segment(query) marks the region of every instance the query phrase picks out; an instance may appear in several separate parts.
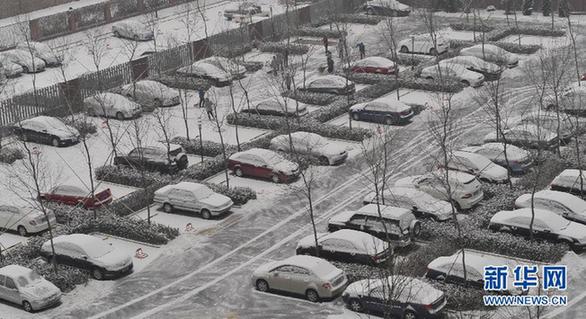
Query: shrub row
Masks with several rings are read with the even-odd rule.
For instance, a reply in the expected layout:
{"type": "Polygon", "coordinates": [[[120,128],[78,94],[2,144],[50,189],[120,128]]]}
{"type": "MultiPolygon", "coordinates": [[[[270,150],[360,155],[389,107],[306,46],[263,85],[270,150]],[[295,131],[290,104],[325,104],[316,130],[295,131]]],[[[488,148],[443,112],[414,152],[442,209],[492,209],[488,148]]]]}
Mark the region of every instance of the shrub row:
{"type": "Polygon", "coordinates": [[[558,37],[564,36],[566,33],[564,30],[558,29],[545,28],[540,26],[535,26],[533,27],[523,27],[519,28],[513,27],[493,30],[486,38],[490,41],[498,41],[511,35],[521,34],[522,35],[547,36],[558,37]]]}
{"type": "MultiPolygon", "coordinates": [[[[486,42],[486,44],[492,44],[497,46],[509,52],[519,54],[532,54],[538,51],[542,47],[539,45],[528,45],[506,42],[486,42]]],[[[471,41],[455,40],[450,40],[450,48],[455,49],[461,49],[461,48],[479,44],[480,43],[475,43],[471,41]]]]}
{"type": "Polygon", "coordinates": [[[339,31],[335,28],[331,29],[324,29],[315,27],[305,26],[300,27],[300,28],[292,30],[292,35],[303,36],[323,38],[325,36],[329,38],[339,38],[346,34],[344,31],[339,31]]]}
{"type": "Polygon", "coordinates": [[[22,150],[14,148],[6,147],[2,147],[0,150],[0,162],[10,164],[14,163],[17,160],[24,159],[25,156],[22,150]]]}
{"type": "Polygon", "coordinates": [[[354,13],[352,14],[339,14],[332,16],[331,20],[334,22],[345,23],[352,23],[363,24],[376,25],[385,18],[383,16],[371,15],[367,15],[354,13]]]}
{"type": "Polygon", "coordinates": [[[251,43],[246,43],[248,44],[244,44],[233,46],[221,46],[215,47],[217,46],[212,45],[212,50],[214,54],[214,55],[229,58],[233,58],[241,56],[251,51],[253,47],[251,43]]]}
{"type": "Polygon", "coordinates": [[[309,50],[309,46],[300,44],[296,44],[290,43],[290,44],[278,42],[263,42],[258,45],[260,51],[265,52],[272,52],[285,54],[287,52],[292,55],[297,55],[306,54],[309,50]]]}
{"type": "Polygon", "coordinates": [[[289,91],[283,92],[283,96],[291,98],[296,100],[302,103],[309,104],[318,105],[323,106],[332,103],[338,96],[333,94],[325,93],[316,93],[301,91],[289,91]]]}
{"type": "Polygon", "coordinates": [[[211,86],[210,82],[206,80],[198,78],[181,76],[177,75],[161,75],[156,77],[151,80],[157,81],[167,86],[174,88],[188,90],[202,90],[207,91],[211,86]]]}
{"type": "Polygon", "coordinates": [[[456,31],[468,31],[485,32],[489,32],[495,29],[494,28],[494,27],[488,25],[477,23],[476,24],[472,23],[467,23],[464,22],[460,23],[452,23],[450,24],[450,28],[456,31]]]}
{"type": "Polygon", "coordinates": [[[77,129],[82,137],[84,137],[88,135],[94,134],[97,132],[97,128],[95,124],[89,121],[72,119],[68,117],[64,119],[65,123],[77,129]]]}

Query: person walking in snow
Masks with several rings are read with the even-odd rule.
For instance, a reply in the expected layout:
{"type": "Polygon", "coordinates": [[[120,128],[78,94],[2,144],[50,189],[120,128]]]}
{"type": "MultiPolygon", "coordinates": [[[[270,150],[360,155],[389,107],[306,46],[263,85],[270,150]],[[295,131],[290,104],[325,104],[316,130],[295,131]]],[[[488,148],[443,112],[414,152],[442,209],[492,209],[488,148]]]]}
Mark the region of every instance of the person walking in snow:
{"type": "Polygon", "coordinates": [[[363,42],[359,42],[357,45],[357,47],[359,50],[360,55],[360,59],[363,59],[365,56],[365,46],[363,42]]]}
{"type": "Polygon", "coordinates": [[[324,36],[322,39],[323,44],[326,52],[328,52],[328,48],[329,40],[327,36],[324,36]]]}
{"type": "Polygon", "coordinates": [[[274,55],[271,62],[272,74],[275,76],[277,76],[277,72],[278,72],[280,65],[279,67],[279,62],[276,55],[274,55]]]}
{"type": "Polygon", "coordinates": [[[334,69],[334,62],[331,56],[328,56],[327,59],[327,70],[329,74],[333,73],[334,69]]]}
{"type": "Polygon", "coordinates": [[[199,89],[198,91],[199,101],[199,108],[200,108],[204,107],[205,91],[203,89],[199,89]]]}
{"type": "Polygon", "coordinates": [[[337,47],[338,55],[340,60],[343,60],[344,56],[344,39],[342,38],[338,40],[337,47]]]}
{"type": "Polygon", "coordinates": [[[204,103],[207,114],[209,120],[211,120],[215,118],[214,111],[214,106],[213,102],[206,97],[204,103]]]}

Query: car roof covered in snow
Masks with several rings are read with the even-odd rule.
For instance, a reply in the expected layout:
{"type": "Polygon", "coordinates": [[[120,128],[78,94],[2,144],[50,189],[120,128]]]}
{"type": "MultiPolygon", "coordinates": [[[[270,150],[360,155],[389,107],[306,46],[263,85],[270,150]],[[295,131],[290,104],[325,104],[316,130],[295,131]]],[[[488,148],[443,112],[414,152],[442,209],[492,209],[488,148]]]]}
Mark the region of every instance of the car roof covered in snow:
{"type": "Polygon", "coordinates": [[[382,6],[395,10],[410,11],[410,7],[396,0],[370,0],[366,2],[367,5],[382,6]]]}
{"type": "Polygon", "coordinates": [[[238,152],[232,155],[231,158],[237,158],[245,154],[249,154],[258,156],[262,158],[270,158],[276,156],[280,156],[279,154],[273,151],[265,149],[257,148],[252,148],[247,150],[239,152],[238,152]]]}
{"type": "MultiPolygon", "coordinates": [[[[376,251],[373,247],[381,246],[385,245],[383,241],[367,233],[360,231],[348,229],[343,229],[330,233],[324,233],[318,234],[318,241],[320,242],[331,239],[334,239],[351,242],[355,248],[361,249],[367,252],[372,251],[376,251]]],[[[301,239],[298,243],[298,247],[315,247],[315,240],[313,235],[309,235],[301,239]]]]}
{"type": "Polygon", "coordinates": [[[171,188],[184,190],[192,192],[197,192],[205,189],[205,190],[209,189],[209,187],[203,184],[190,182],[180,182],[178,183],[173,185],[169,185],[171,188]]]}
{"type": "Polygon", "coordinates": [[[8,265],[1,268],[0,269],[0,275],[2,275],[7,276],[12,278],[20,276],[26,276],[32,272],[32,270],[28,268],[18,265],[13,265],[15,264],[11,265],[8,265]]]}
{"type": "MultiPolygon", "coordinates": [[[[554,179],[551,183],[551,185],[555,185],[567,187],[580,187],[580,170],[576,169],[566,169],[557,176],[554,179]]],[[[586,185],[586,172],[582,170],[582,177],[586,185]]]]}
{"type": "Polygon", "coordinates": [[[495,45],[491,44],[484,44],[484,48],[483,48],[483,44],[479,44],[464,48],[460,51],[462,52],[471,51],[478,51],[482,52],[483,49],[486,52],[499,53],[509,53],[509,52],[495,45]]]}
{"type": "MultiPolygon", "coordinates": [[[[537,209],[533,209],[535,218],[540,220],[548,224],[551,228],[558,229],[561,225],[565,225],[569,222],[559,215],[555,213],[548,210],[535,208],[537,209]]],[[[491,218],[490,223],[502,223],[506,224],[511,218],[522,216],[531,218],[533,213],[531,208],[522,208],[511,211],[504,210],[498,212],[491,218]]]]}
{"type": "Polygon", "coordinates": [[[290,265],[302,267],[310,270],[318,274],[327,274],[338,269],[334,265],[324,259],[319,258],[311,256],[303,255],[295,255],[283,260],[278,263],[284,265],[290,265]]]}
{"type": "Polygon", "coordinates": [[[348,81],[348,85],[354,83],[350,80],[347,80],[346,78],[336,75],[323,75],[317,77],[310,80],[310,84],[316,81],[320,81],[322,80],[344,86],[346,85],[346,81],[348,81]]]}
{"type": "Polygon", "coordinates": [[[357,65],[370,65],[382,67],[387,66],[391,66],[395,65],[395,62],[387,58],[378,56],[370,56],[372,57],[367,57],[363,59],[359,60],[354,63],[357,65]]]}
{"type": "MultiPolygon", "coordinates": [[[[380,205],[381,213],[382,217],[393,220],[402,220],[406,216],[411,217],[412,215],[411,211],[403,208],[390,206],[380,205]]],[[[357,211],[349,211],[343,212],[331,218],[330,221],[339,216],[344,221],[348,220],[352,216],[356,214],[360,214],[364,215],[378,217],[379,215],[378,210],[376,204],[367,204],[361,208],[357,211]]]]}
{"type": "Polygon", "coordinates": [[[40,124],[46,127],[51,127],[62,128],[66,127],[66,124],[64,123],[59,119],[54,117],[46,116],[39,116],[28,119],[26,119],[20,122],[20,124],[24,127],[25,127],[29,124],[34,123],[40,124]]]}
{"type": "MultiPolygon", "coordinates": [[[[536,199],[540,199],[547,200],[560,203],[569,208],[573,211],[577,213],[586,213],[586,202],[580,198],[571,194],[564,192],[549,190],[543,190],[535,193],[534,195],[536,199]]],[[[514,204],[518,207],[531,207],[531,193],[520,195],[516,200],[514,204]]]]}
{"type": "Polygon", "coordinates": [[[400,275],[394,275],[388,277],[384,280],[380,278],[376,279],[364,279],[351,283],[346,290],[348,292],[352,292],[354,291],[362,295],[366,294],[372,289],[380,287],[387,287],[388,289],[393,291],[391,299],[403,302],[427,304],[431,304],[440,298],[445,293],[422,280],[417,278],[400,275]]]}
{"type": "Polygon", "coordinates": [[[98,101],[104,103],[108,102],[114,104],[131,104],[135,103],[133,102],[124,96],[122,95],[110,92],[101,92],[99,93],[94,95],[86,98],[83,102],[88,102],[93,100],[98,101]]]}

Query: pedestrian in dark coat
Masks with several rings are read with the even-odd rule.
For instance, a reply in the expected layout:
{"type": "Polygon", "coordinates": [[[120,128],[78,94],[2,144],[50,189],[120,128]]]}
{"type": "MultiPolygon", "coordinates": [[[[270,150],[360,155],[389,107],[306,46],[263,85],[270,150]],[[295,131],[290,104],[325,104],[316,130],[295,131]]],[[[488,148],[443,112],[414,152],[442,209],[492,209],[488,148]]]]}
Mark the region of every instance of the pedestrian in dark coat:
{"type": "Polygon", "coordinates": [[[199,108],[200,108],[204,107],[205,91],[203,89],[199,89],[198,91],[199,99],[199,108]]]}
{"type": "Polygon", "coordinates": [[[213,102],[206,97],[204,103],[207,114],[209,120],[211,120],[215,118],[214,111],[214,106],[213,102]]]}
{"type": "Polygon", "coordinates": [[[327,36],[324,36],[322,39],[323,44],[326,52],[328,52],[328,45],[329,40],[327,36]]]}
{"type": "Polygon", "coordinates": [[[327,70],[329,74],[333,73],[334,69],[334,62],[330,55],[327,59],[327,70]]]}
{"type": "Polygon", "coordinates": [[[359,50],[360,54],[360,58],[363,59],[365,56],[365,46],[363,42],[361,42],[357,44],[357,46],[359,50]]]}

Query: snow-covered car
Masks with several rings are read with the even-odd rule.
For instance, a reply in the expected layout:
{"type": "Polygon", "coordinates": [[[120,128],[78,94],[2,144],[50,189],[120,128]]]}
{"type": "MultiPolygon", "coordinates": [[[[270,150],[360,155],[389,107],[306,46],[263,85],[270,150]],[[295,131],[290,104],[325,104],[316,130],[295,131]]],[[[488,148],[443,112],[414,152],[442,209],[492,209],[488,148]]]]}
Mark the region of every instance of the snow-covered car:
{"type": "Polygon", "coordinates": [[[586,194],[586,171],[582,171],[580,175],[580,170],[576,169],[566,169],[557,176],[554,179],[550,184],[550,189],[553,190],[565,192],[573,194],[582,195],[586,194]]]}
{"type": "Polygon", "coordinates": [[[372,204],[368,204],[356,211],[343,211],[332,217],[328,222],[328,231],[332,232],[343,229],[351,229],[368,233],[384,241],[388,241],[397,247],[405,247],[411,245],[412,238],[419,236],[421,229],[421,223],[416,218],[410,209],[390,206],[372,204]],[[380,215],[377,207],[380,206],[380,215]]]}
{"type": "Polygon", "coordinates": [[[29,52],[24,50],[16,49],[0,53],[3,58],[13,63],[20,65],[22,68],[24,73],[35,73],[40,72],[44,70],[46,66],[45,62],[41,59],[36,57],[29,52]]]}
{"type": "Polygon", "coordinates": [[[20,65],[13,62],[6,57],[2,55],[0,55],[0,71],[4,76],[8,78],[12,78],[20,76],[24,71],[24,70],[20,65]]]}
{"type": "Polygon", "coordinates": [[[491,219],[489,225],[490,229],[497,231],[509,232],[518,235],[529,237],[531,221],[533,220],[533,237],[558,242],[566,243],[574,249],[583,249],[586,245],[586,225],[570,221],[552,211],[541,209],[522,208],[511,211],[498,211],[491,219]]]}
{"type": "Polygon", "coordinates": [[[211,81],[214,85],[219,87],[224,86],[230,85],[232,83],[233,77],[227,72],[212,64],[207,62],[198,61],[188,66],[182,67],[176,70],[177,74],[182,76],[202,78],[211,81]]]}
{"type": "Polygon", "coordinates": [[[180,182],[179,184],[167,185],[155,191],[153,201],[162,205],[163,209],[166,213],[170,213],[175,210],[188,211],[199,213],[202,218],[207,219],[223,214],[231,209],[233,202],[229,197],[216,193],[207,186],[199,183],[187,182],[180,182]]]}
{"type": "Polygon", "coordinates": [[[270,148],[279,151],[291,152],[291,144],[293,147],[295,152],[305,154],[309,154],[318,157],[321,162],[328,165],[336,165],[345,161],[348,156],[348,154],[344,146],[330,141],[318,134],[300,131],[290,133],[290,136],[286,134],[277,136],[270,141],[270,148]]]}
{"type": "Polygon", "coordinates": [[[246,108],[241,109],[241,113],[250,113],[263,115],[284,116],[298,117],[307,115],[308,111],[306,105],[298,102],[290,98],[284,97],[279,96],[262,100],[255,104],[250,109],[246,108]]]}
{"type": "Polygon", "coordinates": [[[91,191],[78,186],[63,184],[51,188],[49,191],[41,193],[39,198],[42,200],[68,205],[75,206],[79,205],[86,209],[95,209],[104,205],[106,205],[112,202],[113,198],[111,190],[107,188],[102,191],[95,192],[92,198],[91,191]]]}
{"type": "Polygon", "coordinates": [[[246,73],[246,69],[244,66],[237,63],[225,57],[217,56],[214,56],[203,59],[199,61],[203,63],[208,63],[213,65],[224,71],[229,74],[234,78],[232,79],[237,79],[244,78],[246,73]]]}
{"type": "Polygon", "coordinates": [[[444,292],[435,288],[430,284],[416,278],[399,275],[394,275],[383,279],[366,279],[357,281],[350,284],[342,294],[342,298],[348,308],[353,311],[385,316],[392,316],[392,318],[398,318],[411,319],[420,318],[439,317],[443,309],[447,303],[447,299],[444,292]]]}
{"type": "Polygon", "coordinates": [[[364,73],[387,74],[393,74],[397,71],[397,67],[396,63],[389,59],[383,57],[374,56],[368,57],[357,61],[353,63],[350,68],[350,71],[356,73],[364,73]]]}
{"type": "Polygon", "coordinates": [[[236,153],[230,156],[227,166],[237,177],[247,176],[251,176],[260,178],[269,179],[276,183],[284,183],[291,182],[299,176],[300,172],[299,165],[284,158],[279,154],[273,151],[259,148],[253,148],[248,150],[236,153]]]}
{"type": "Polygon", "coordinates": [[[465,56],[473,56],[484,60],[490,62],[500,65],[505,65],[509,68],[513,68],[517,66],[519,62],[519,58],[515,55],[495,45],[491,44],[478,44],[473,46],[464,48],[460,51],[460,55],[465,56]]]}
{"type": "Polygon", "coordinates": [[[62,57],[58,56],[47,44],[39,42],[29,41],[31,42],[22,42],[17,44],[16,48],[22,50],[26,52],[32,52],[34,56],[38,58],[43,60],[47,66],[51,67],[52,66],[59,66],[62,62],[62,57]]]}
{"type": "Polygon", "coordinates": [[[438,63],[441,65],[460,65],[464,67],[468,70],[474,72],[480,73],[484,76],[485,80],[494,80],[499,78],[502,71],[500,67],[496,64],[485,61],[477,57],[473,56],[457,56],[452,58],[442,60],[438,63]]]}
{"type": "Polygon", "coordinates": [[[437,64],[422,69],[421,72],[420,77],[430,80],[436,80],[440,81],[451,80],[458,81],[467,86],[478,87],[482,85],[484,81],[484,76],[476,72],[470,71],[462,65],[458,64],[437,64]]]}
{"type": "Polygon", "coordinates": [[[502,136],[499,131],[498,137],[496,132],[492,131],[484,137],[484,143],[493,142],[501,142],[505,140],[508,143],[523,147],[534,148],[551,148],[556,146],[558,142],[557,135],[553,132],[534,124],[521,124],[510,128],[502,130],[502,136]]]}
{"type": "Polygon", "coordinates": [[[278,291],[301,295],[305,296],[309,301],[318,302],[323,299],[333,299],[342,293],[347,284],[348,280],[343,270],[336,267],[327,261],[313,256],[296,255],[280,261],[275,261],[264,264],[257,268],[254,272],[251,280],[254,287],[261,292],[278,291]]]}
{"type": "Polygon", "coordinates": [[[262,12],[261,6],[251,2],[243,2],[236,5],[231,6],[224,10],[223,16],[229,21],[233,19],[235,16],[242,15],[249,16],[259,14],[262,12]]]}
{"type": "Polygon", "coordinates": [[[408,16],[411,11],[410,7],[396,0],[371,0],[364,3],[363,10],[369,15],[373,15],[394,16],[401,17],[408,16]]]}
{"type": "MultiPolygon", "coordinates": [[[[546,190],[535,192],[533,199],[533,207],[551,211],[558,214],[567,219],[573,221],[583,224],[586,224],[586,201],[585,201],[578,197],[568,193],[558,191],[546,190]]],[[[532,194],[524,194],[518,197],[515,202],[515,208],[530,208],[532,205],[532,194]]]]}
{"type": "MultiPolygon", "coordinates": [[[[386,190],[378,197],[381,204],[410,209],[419,218],[431,218],[438,221],[444,221],[452,218],[452,211],[451,204],[447,201],[438,199],[424,192],[414,188],[400,187],[390,187],[386,190]]],[[[376,193],[372,192],[363,197],[363,205],[376,204],[377,200],[376,193]]]]}
{"type": "MultiPolygon", "coordinates": [[[[329,260],[334,260],[346,262],[372,265],[376,265],[385,262],[392,254],[392,247],[384,241],[367,233],[359,231],[347,229],[343,229],[330,233],[317,233],[317,239],[319,250],[319,257],[329,260]]],[[[299,240],[296,249],[296,255],[310,255],[315,256],[316,251],[314,234],[305,237],[299,240]]]]}
{"type": "Polygon", "coordinates": [[[353,120],[360,121],[366,121],[379,123],[383,123],[387,125],[397,125],[407,123],[415,114],[410,106],[400,101],[398,101],[388,97],[383,97],[371,101],[356,104],[351,107],[349,113],[353,120]]]}
{"type": "Polygon", "coordinates": [[[330,93],[340,95],[344,95],[353,94],[355,91],[355,83],[343,77],[335,75],[325,75],[323,76],[319,76],[313,79],[309,80],[306,86],[297,90],[304,91],[316,93],[330,93]]]}
{"type": "Polygon", "coordinates": [[[53,238],[53,246],[55,251],[55,255],[52,254],[51,241],[46,241],[41,247],[40,253],[42,257],[49,261],[54,260],[59,264],[67,265],[78,268],[89,270],[94,278],[98,280],[118,277],[130,273],[133,268],[133,263],[130,255],[99,238],[84,234],[71,234],[67,235],[61,235],[53,238]]]}
{"type": "Polygon", "coordinates": [[[176,144],[170,144],[169,147],[156,145],[154,146],[148,146],[136,147],[126,154],[119,154],[114,157],[114,165],[118,165],[159,172],[162,173],[175,173],[188,167],[189,161],[182,147],[176,144]]]}
{"type": "Polygon", "coordinates": [[[8,302],[22,306],[25,311],[32,312],[47,308],[60,303],[62,294],[59,288],[52,283],[42,277],[34,270],[18,265],[8,265],[0,268],[0,299],[4,300],[8,302]]]}
{"type": "Polygon", "coordinates": [[[26,141],[48,144],[57,147],[71,145],[78,143],[80,138],[80,132],[75,128],[67,125],[57,118],[46,116],[39,116],[24,120],[16,124],[13,130],[16,135],[26,141]]]}
{"type": "Polygon", "coordinates": [[[444,38],[440,36],[435,36],[435,42],[429,34],[420,34],[416,35],[413,35],[399,42],[397,46],[401,53],[412,53],[429,54],[434,56],[438,54],[441,54],[448,51],[449,46],[449,42],[444,38]]]}
{"type": "MultiPolygon", "coordinates": [[[[473,207],[483,199],[484,195],[481,184],[474,175],[456,171],[449,171],[448,176],[449,182],[452,193],[452,198],[458,210],[468,209],[473,207]]],[[[427,193],[435,198],[448,201],[449,197],[447,191],[447,186],[444,182],[444,173],[442,169],[422,175],[417,175],[403,178],[396,181],[394,186],[401,187],[408,187],[417,189],[427,193]]]]}
{"type": "Polygon", "coordinates": [[[121,94],[133,100],[142,106],[142,111],[152,111],[157,107],[166,107],[176,105],[180,103],[179,93],[175,90],[168,87],[160,82],[149,80],[136,81],[134,84],[127,84],[121,88],[121,94]]]}
{"type": "Polygon", "coordinates": [[[151,41],[154,37],[154,32],[145,24],[141,22],[134,20],[124,20],[116,23],[112,25],[112,32],[114,36],[133,40],[138,41],[151,41]]]}
{"type": "Polygon", "coordinates": [[[490,159],[482,155],[474,153],[462,151],[453,151],[449,159],[447,165],[448,169],[468,173],[476,176],[481,180],[496,183],[506,183],[508,175],[506,169],[493,163],[490,159]]]}
{"type": "Polygon", "coordinates": [[[41,210],[31,207],[19,207],[11,205],[0,205],[0,228],[8,230],[17,231],[19,235],[24,236],[34,233],[38,233],[48,229],[50,225],[55,226],[56,222],[56,218],[54,214],[51,210],[47,210],[47,218],[41,210]]]}
{"type": "Polygon", "coordinates": [[[581,116],[586,115],[586,85],[582,82],[579,86],[577,82],[574,82],[566,87],[561,93],[559,100],[556,104],[556,100],[554,96],[547,96],[548,102],[546,108],[547,110],[554,111],[556,108],[563,112],[570,114],[581,116]]]}
{"type": "Polygon", "coordinates": [[[469,146],[462,149],[462,151],[478,154],[486,157],[495,163],[510,170],[513,175],[525,174],[532,164],[532,160],[530,152],[516,146],[509,144],[506,145],[506,158],[505,155],[505,144],[500,142],[492,142],[479,145],[469,146]]]}
{"type": "MultiPolygon", "coordinates": [[[[585,130],[579,126],[575,119],[572,119],[570,115],[559,111],[559,123],[558,120],[558,114],[555,112],[541,111],[534,111],[522,115],[520,122],[522,124],[527,124],[540,125],[540,127],[557,134],[558,130],[558,123],[559,125],[559,138],[563,141],[567,141],[574,136],[583,132],[585,130]]],[[[586,94],[584,100],[586,103],[586,94]]]]}
{"type": "Polygon", "coordinates": [[[122,95],[108,92],[104,92],[85,98],[83,102],[87,115],[94,116],[115,118],[119,120],[131,119],[139,116],[143,112],[141,105],[133,101],[122,95]]]}

